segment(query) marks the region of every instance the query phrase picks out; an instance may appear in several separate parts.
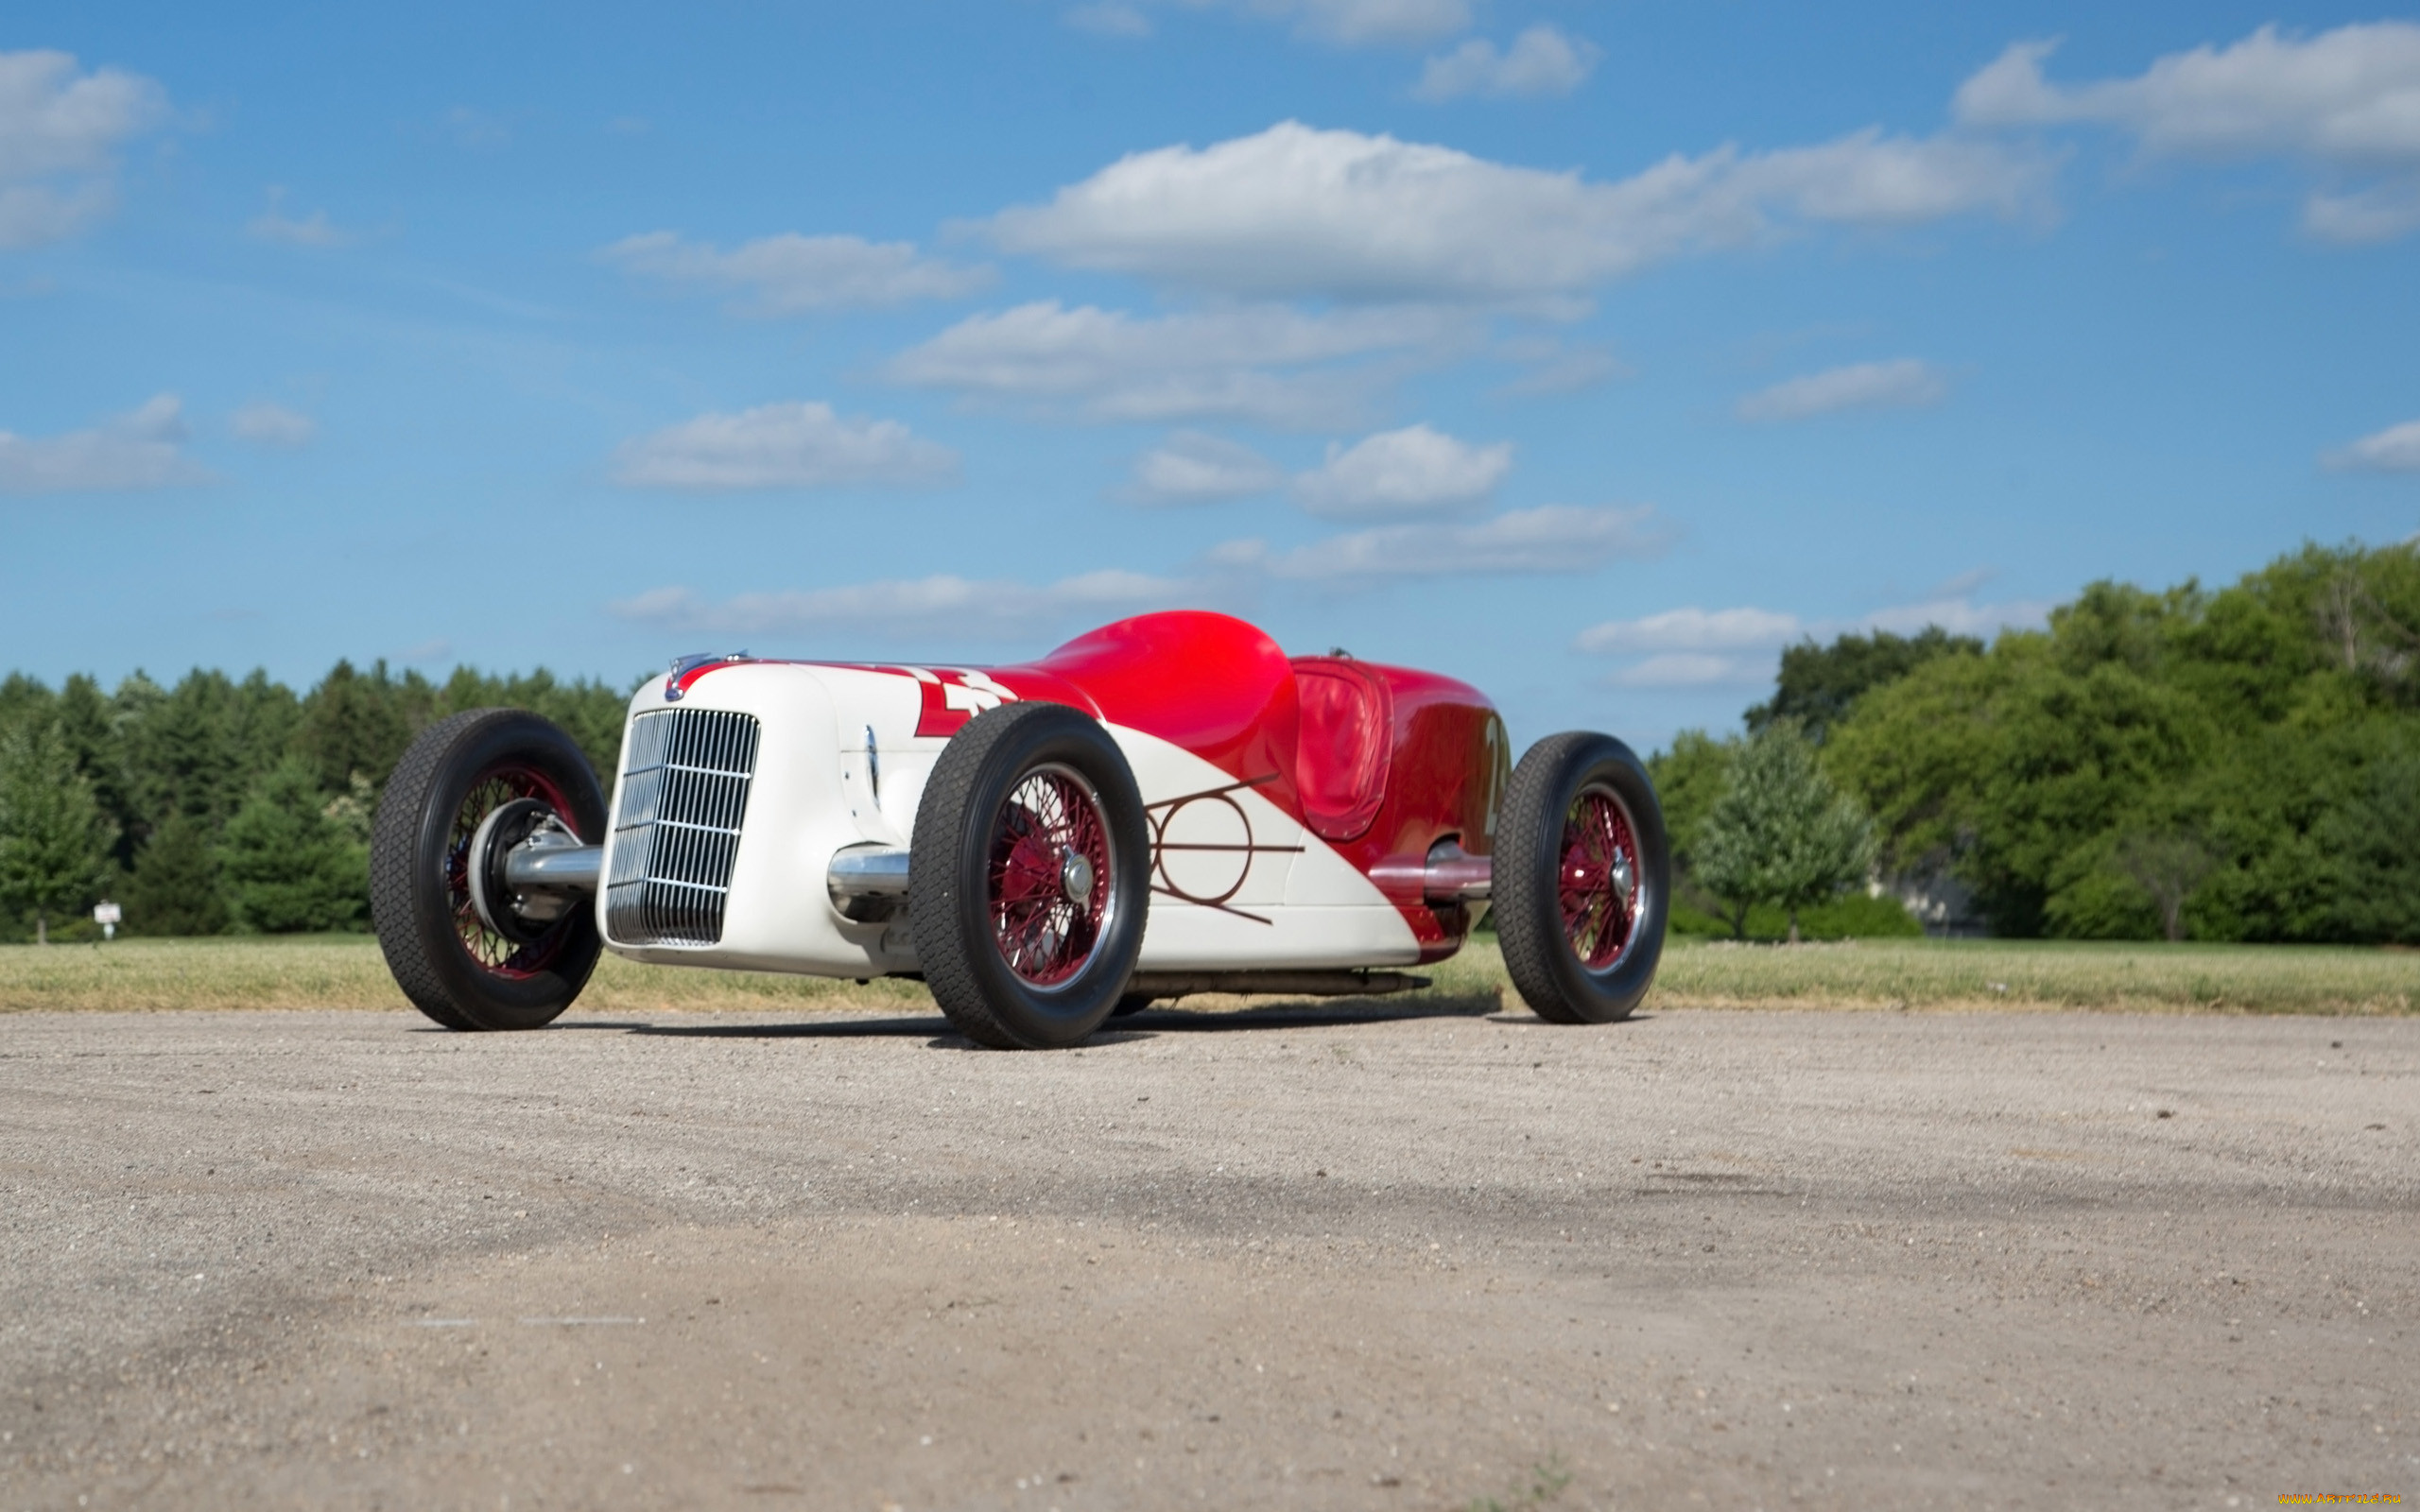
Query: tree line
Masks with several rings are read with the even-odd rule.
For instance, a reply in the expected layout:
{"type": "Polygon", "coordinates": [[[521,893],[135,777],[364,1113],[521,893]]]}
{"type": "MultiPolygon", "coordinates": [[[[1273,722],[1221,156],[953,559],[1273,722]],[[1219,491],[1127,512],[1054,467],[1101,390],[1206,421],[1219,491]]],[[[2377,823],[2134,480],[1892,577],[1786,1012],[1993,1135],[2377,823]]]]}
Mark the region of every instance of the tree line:
{"type": "Polygon", "coordinates": [[[2051,612],[2047,629],[2002,632],[1990,643],[1945,633],[1850,635],[1785,651],[1773,697],[1747,711],[1742,735],[1685,731],[1651,761],[1675,843],[1682,907],[1750,934],[1755,909],[1898,906],[1858,897],[1870,878],[1891,894],[1928,901],[1998,936],[2420,944],[2420,545],[2377,547],[2308,545],[2218,591],[2191,581],[2160,593],[2103,580],[2051,612]]]}
{"type": "Polygon", "coordinates": [[[0,681],[0,938],[83,937],[93,932],[88,909],[102,897],[120,902],[129,932],[165,936],[345,930],[366,928],[368,831],[380,789],[412,738],[429,724],[461,709],[500,706],[529,708],[566,728],[603,774],[614,771],[630,684],[559,679],[546,672],[497,677],[460,667],[443,681],[341,662],[301,696],[258,670],[241,680],[197,668],[169,688],[138,672],[107,692],[91,677],[72,676],[56,690],[21,674],[0,681]]]}
{"type": "MultiPolygon", "coordinates": [[[[2004,936],[2420,944],[2420,546],[2304,548],[2214,592],[2192,581],[2159,593],[2104,580],[2051,612],[2048,627],[1980,640],[1944,632],[1855,634],[1785,650],[1772,697],[1746,711],[1740,734],[1685,731],[1650,761],[1674,843],[1680,927],[1739,935],[1915,933],[1904,898],[2004,936]]],[[[527,707],[563,725],[603,774],[614,771],[629,685],[459,670],[442,682],[342,662],[301,696],[257,671],[240,681],[199,668],[166,688],[137,672],[111,691],[79,675],[55,690],[19,674],[0,682],[0,939],[90,934],[92,902],[114,898],[130,932],[165,935],[359,929],[367,923],[366,847],[378,790],[415,733],[447,713],[474,707],[527,707]]]]}

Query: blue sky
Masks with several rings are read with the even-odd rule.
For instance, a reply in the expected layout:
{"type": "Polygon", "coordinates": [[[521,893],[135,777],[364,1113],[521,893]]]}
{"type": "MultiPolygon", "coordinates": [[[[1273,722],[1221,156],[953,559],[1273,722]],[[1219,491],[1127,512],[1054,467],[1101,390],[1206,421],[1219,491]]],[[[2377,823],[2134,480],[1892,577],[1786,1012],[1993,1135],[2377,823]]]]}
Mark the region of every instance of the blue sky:
{"type": "Polygon", "coordinates": [[[2319,6],[1535,5],[1508,0],[1134,0],[1131,3],[649,8],[77,6],[17,3],[0,36],[0,662],[45,676],[255,666],[306,683],[337,658],[632,676],[683,650],[1003,662],[1132,610],[1192,603],[1246,613],[1297,650],[1348,649],[1461,675],[1501,701],[1519,739],[1586,726],[1654,745],[1763,696],[1779,644],[1868,626],[2025,624],[2092,578],[2224,581],[2305,541],[2404,540],[2420,511],[2420,22],[2319,6]]]}

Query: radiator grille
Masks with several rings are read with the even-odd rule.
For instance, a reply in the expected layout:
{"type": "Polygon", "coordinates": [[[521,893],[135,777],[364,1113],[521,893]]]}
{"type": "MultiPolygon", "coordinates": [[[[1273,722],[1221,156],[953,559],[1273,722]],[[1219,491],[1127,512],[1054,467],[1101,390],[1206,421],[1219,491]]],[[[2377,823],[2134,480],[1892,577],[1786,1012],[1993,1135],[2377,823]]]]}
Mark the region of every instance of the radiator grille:
{"type": "Polygon", "coordinates": [[[642,713],[631,723],[620,784],[605,914],[609,937],[623,944],[713,945],[718,943],[759,744],[760,722],[750,714],[700,708],[642,713]]]}

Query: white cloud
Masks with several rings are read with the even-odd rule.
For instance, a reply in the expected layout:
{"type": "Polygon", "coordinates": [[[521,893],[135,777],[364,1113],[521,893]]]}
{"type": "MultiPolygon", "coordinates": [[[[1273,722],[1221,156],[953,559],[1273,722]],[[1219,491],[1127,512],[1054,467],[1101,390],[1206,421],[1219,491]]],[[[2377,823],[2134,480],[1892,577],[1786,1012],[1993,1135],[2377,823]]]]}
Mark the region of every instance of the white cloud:
{"type": "Polygon", "coordinates": [[[2314,191],[2306,200],[2303,216],[2304,230],[2324,240],[2351,245],[2369,244],[2395,239],[2420,226],[2420,173],[2408,178],[2345,192],[2314,191]]]}
{"type": "Polygon", "coordinates": [[[1494,163],[1448,148],[1288,122],[1205,148],[1178,146],[1133,154],[1059,192],[1047,204],[1008,208],[987,224],[1001,248],[1088,269],[1132,274],[1220,293],[1265,297],[1320,296],[1351,301],[1410,299],[1546,304],[1565,310],[1591,287],[1671,257],[1753,243],[1795,223],[1897,226],[1975,212],[2022,217],[2042,206],[2048,160],[1996,143],[1952,137],[1887,137],[1874,128],[1820,146],[1751,155],[1727,146],[1693,159],[1677,155],[1617,182],[1494,163]]]}
{"type": "Polygon", "coordinates": [[[1576,648],[1587,653],[1641,658],[1616,670],[1608,680],[1622,686],[1690,686],[1762,680],[1771,677],[1780,648],[1806,638],[1823,642],[1843,634],[1882,631],[1910,636],[1934,625],[1952,633],[1988,637],[2005,628],[2031,628],[2046,624],[2051,604],[2028,599],[1977,604],[1970,592],[1990,575],[1976,572],[1953,579],[1921,601],[1885,607],[1851,619],[1809,621],[1789,612],[1745,606],[1710,611],[1692,607],[1591,626],[1575,639],[1576,648]]]}
{"type": "Polygon", "coordinates": [[[1776,646],[1795,638],[1801,631],[1801,622],[1793,615],[1746,607],[1709,611],[1692,607],[1669,610],[1634,620],[1607,622],[1584,630],[1578,639],[1579,649],[1597,653],[1702,652],[1776,646]]]}
{"type": "Polygon", "coordinates": [[[139,490],[208,482],[209,473],[187,456],[182,446],[188,436],[179,397],[162,393],[128,414],[113,417],[96,427],[48,438],[28,438],[0,430],[0,492],[24,494],[139,490]]]}
{"type": "Polygon", "coordinates": [[[1769,663],[1754,660],[1699,653],[1668,653],[1651,656],[1615,672],[1606,680],[1620,687],[1697,687],[1760,682],[1772,675],[1769,663]]]}
{"type": "Polygon", "coordinates": [[[2322,461],[2329,467],[2342,470],[2403,472],[2420,471],[2420,419],[2388,427],[2325,456],[2322,461]]]}
{"type": "Polygon", "coordinates": [[[987,267],[963,267],[920,254],[912,242],[874,243],[854,235],[779,234],[750,241],[727,251],[709,244],[686,241],[671,231],[633,235],[602,249],[598,256],[627,271],[680,284],[745,292],[753,298],[743,307],[750,315],[785,316],[823,309],[880,307],[917,300],[959,298],[989,284],[994,274],[987,267]]]}
{"type": "Polygon", "coordinates": [[[2235,158],[2290,152],[2337,163],[2420,163],[2420,23],[2391,21],[2347,26],[2305,40],[2266,26],[2223,50],[2206,45],[2158,59],[2139,77],[2063,87],[2045,80],[2040,65],[2057,44],[2040,42],[2015,44],[1960,88],[1954,107],[1961,120],[1976,125],[2005,126],[2100,120],[2131,128],[2152,151],[2235,158]]]}
{"type": "Polygon", "coordinates": [[[1229,542],[1213,558],[1227,567],[1253,569],[1283,579],[1365,582],[1452,576],[1574,574],[1592,571],[1614,559],[1659,555],[1670,539],[1649,507],[1600,507],[1547,506],[1466,524],[1416,524],[1384,526],[1337,537],[1277,554],[1256,541],[1229,542]]]}
{"type": "Polygon", "coordinates": [[[311,417],[274,403],[263,400],[248,403],[235,411],[231,420],[231,430],[238,438],[277,449],[298,449],[308,444],[316,433],[316,422],[311,417]]]}
{"type": "Polygon", "coordinates": [[[267,204],[262,214],[247,223],[247,232],[256,240],[311,248],[329,248],[345,245],[354,239],[352,233],[334,225],[323,209],[298,219],[284,213],[285,187],[272,185],[267,190],[267,204]]]}
{"type": "Polygon", "coordinates": [[[1334,517],[1423,514],[1452,510],[1485,501],[1512,468],[1513,449],[1509,442],[1477,447],[1421,424],[1368,437],[1347,449],[1331,442],[1325,462],[1295,478],[1294,492],[1312,514],[1334,517]]]}
{"type": "Polygon", "coordinates": [[[1146,318],[1048,301],[971,317],[893,359],[885,372],[894,382],[1025,406],[1069,408],[1082,418],[1105,421],[1246,420],[1290,429],[1354,425],[1367,413],[1374,391],[1400,374],[1404,365],[1474,338],[1465,322],[1441,311],[1378,308],[1311,314],[1274,305],[1227,306],[1187,314],[1146,318]]]}
{"type": "Polygon", "coordinates": [[[1453,51],[1428,60],[1414,96],[1430,101],[1443,101],[1472,94],[1530,97],[1568,94],[1585,81],[1602,57],[1601,49],[1588,40],[1570,37],[1552,25],[1541,23],[1523,30],[1509,48],[1501,52],[1486,39],[1468,39],[1453,51]]]}
{"type": "Polygon", "coordinates": [[[164,92],[149,79],[107,67],[79,75],[73,56],[56,51],[0,52],[0,249],[36,246],[70,236],[113,206],[117,148],[165,117],[164,92]]]}
{"type": "Polygon", "coordinates": [[[2141,76],[2062,86],[2045,78],[2042,64],[2056,47],[2054,41],[2015,43],[1961,87],[1954,106],[1961,121],[1996,128],[2093,121],[2130,131],[2149,154],[2218,160],[2296,159],[2334,173],[2381,176],[2387,182],[2349,194],[2316,191],[2305,208],[2306,229],[2331,240],[2380,240],[2420,226],[2420,23],[2384,21],[2346,26],[2308,38],[2266,26],[2225,48],[2207,45],[2156,59],[2141,76]]]}
{"type": "Polygon", "coordinates": [[[1469,0],[1186,0],[1197,8],[1223,4],[1243,12],[1291,21],[1303,34],[1346,46],[1418,43],[1463,30],[1472,23],[1469,0]]]}
{"type": "Polygon", "coordinates": [[[1223,10],[1249,17],[1291,23],[1297,34],[1341,46],[1400,45],[1426,43],[1467,29],[1473,20],[1470,0],[1093,0],[1062,12],[1062,21],[1074,27],[1108,36],[1133,37],[1148,35],[1152,28],[1146,8],[1154,4],[1200,11],[1223,10]]]}
{"type": "Polygon", "coordinates": [[[1078,615],[1113,618],[1188,602],[1199,593],[1193,582],[1111,569],[1080,575],[1038,587],[1009,580],[973,580],[949,575],[802,591],[745,593],[718,603],[705,601],[685,588],[663,587],[608,606],[617,617],[676,629],[739,634],[785,634],[830,627],[873,638],[939,631],[977,638],[1015,638],[1034,634],[1078,615]]]}
{"type": "Polygon", "coordinates": [[[935,484],[956,477],[959,458],[951,449],[920,438],[898,421],[840,417],[824,402],[771,404],[734,414],[710,413],[624,444],[614,455],[614,480],[630,487],[713,490],[935,484]]]}
{"type": "Polygon", "coordinates": [[[1737,408],[1740,418],[1756,422],[1797,420],[1845,410],[1922,406],[1939,402],[1947,393],[1947,379],[1936,367],[1918,359],[1906,358],[1849,365],[1790,379],[1738,400],[1737,408]]]}
{"type": "Polygon", "coordinates": [[[2038,627],[2046,623],[2053,605],[2047,601],[2014,600],[1979,605],[1963,594],[1889,607],[1870,612],[1849,627],[1817,627],[1822,634],[1834,634],[1852,629],[1910,635],[1936,626],[1953,634],[1990,637],[2004,629],[2038,627]]]}
{"type": "Polygon", "coordinates": [[[1068,26],[1098,35],[1123,38],[1137,38],[1150,35],[1152,28],[1147,16],[1133,5],[1115,0],[1100,0],[1100,3],[1075,6],[1063,12],[1062,19],[1068,26]]]}
{"type": "Polygon", "coordinates": [[[1231,439],[1197,431],[1180,430],[1137,459],[1126,495],[1139,502],[1161,504],[1205,503],[1268,492],[1284,483],[1285,474],[1276,465],[1253,450],[1231,439]]]}

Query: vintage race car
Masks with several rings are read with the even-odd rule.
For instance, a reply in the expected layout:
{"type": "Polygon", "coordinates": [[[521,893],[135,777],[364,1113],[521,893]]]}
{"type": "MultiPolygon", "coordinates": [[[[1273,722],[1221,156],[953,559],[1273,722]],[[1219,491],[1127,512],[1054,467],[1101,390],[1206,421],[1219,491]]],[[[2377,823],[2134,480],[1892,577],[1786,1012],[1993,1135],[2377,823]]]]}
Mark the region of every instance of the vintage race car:
{"type": "Polygon", "coordinates": [[[685,656],[631,697],[611,805],[579,747],[551,723],[518,710],[469,711],[433,725],[413,743],[383,792],[372,842],[372,915],[386,958],[405,993],[434,1021],[456,1029],[537,1028],[574,1001],[603,948],[646,962],[860,978],[920,977],[959,1029],[985,1046],[1044,1048],[1080,1043],[1113,1014],[1200,991],[1374,994],[1426,985],[1407,971],[1454,954],[1491,906],[1512,983],[1541,1017],[1575,1024],[1625,1018],[1651,984],[1665,936],[1669,855],[1657,799],[1638,757],[1612,736],[1574,731],[1540,741],[1513,765],[1501,719],[1480,693],[1452,679],[1334,654],[1290,658],[1253,626],[1218,613],[1174,610],[1113,623],[1030,662],[980,669],[685,656]]]}

